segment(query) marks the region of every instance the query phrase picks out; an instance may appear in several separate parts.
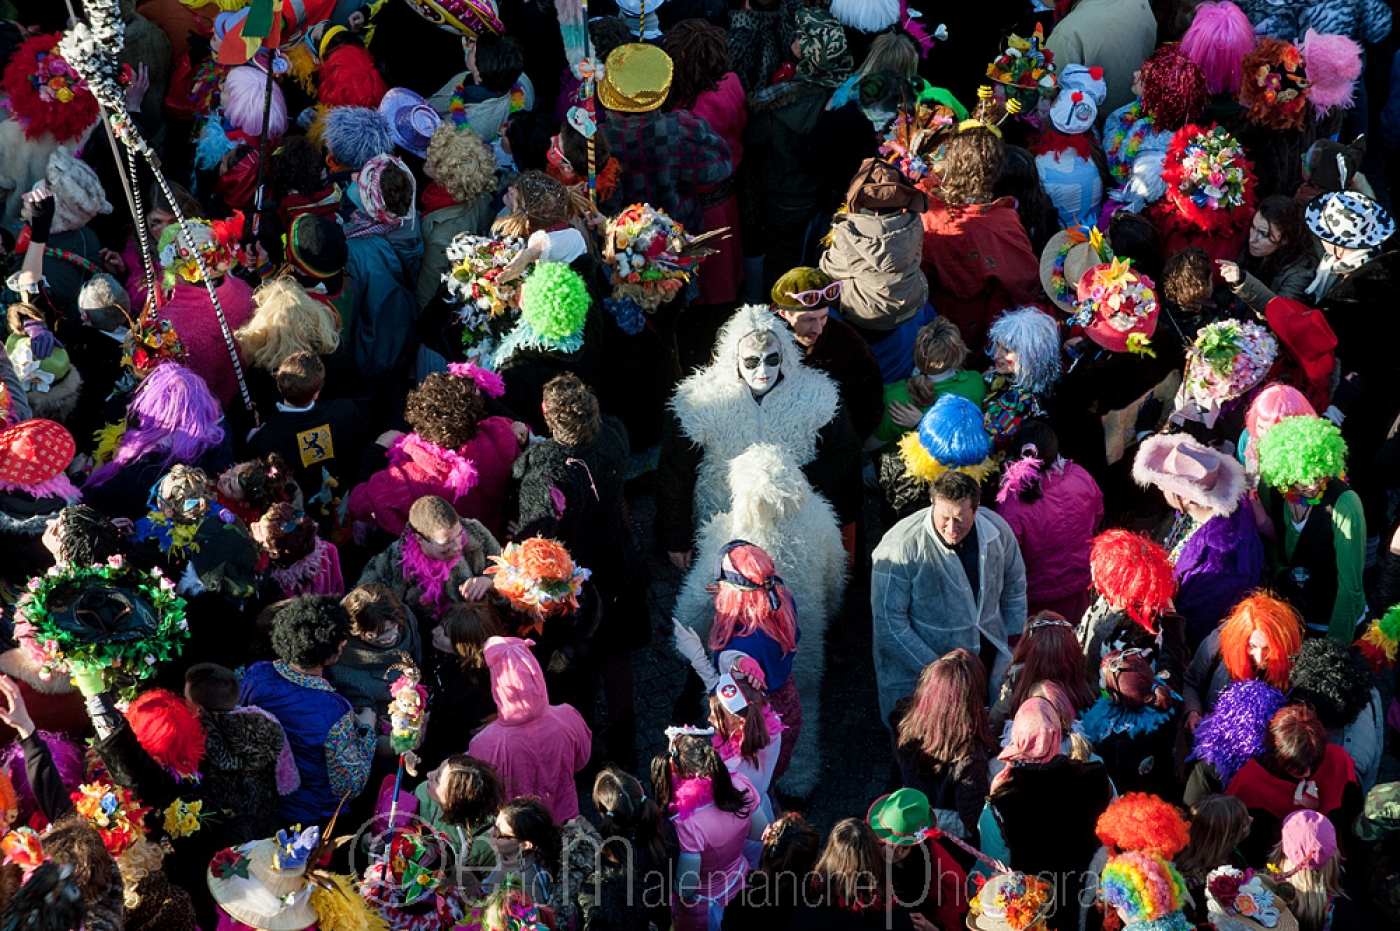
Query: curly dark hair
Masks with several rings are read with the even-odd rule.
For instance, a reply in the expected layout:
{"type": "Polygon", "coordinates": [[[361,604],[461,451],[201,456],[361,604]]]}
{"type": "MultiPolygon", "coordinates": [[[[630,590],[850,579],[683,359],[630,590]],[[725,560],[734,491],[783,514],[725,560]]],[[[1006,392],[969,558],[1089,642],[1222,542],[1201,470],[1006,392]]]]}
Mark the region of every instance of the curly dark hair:
{"type": "Polygon", "coordinates": [[[63,509],[59,515],[59,548],[63,559],[71,564],[86,566],[105,563],[108,558],[122,552],[120,533],[112,522],[104,515],[92,507],[84,505],[75,505],[63,509]]]}
{"type": "Polygon", "coordinates": [[[693,106],[700,93],[717,89],[719,82],[730,69],[727,35],[724,30],[702,19],[685,19],[666,30],[661,43],[662,49],[671,57],[673,64],[673,78],[666,106],[670,109],[686,109],[693,106]]]}
{"type": "Polygon", "coordinates": [[[43,841],[44,854],[58,864],[71,866],[74,880],[88,902],[97,902],[106,896],[117,874],[112,857],[105,848],[101,835],[83,816],[73,810],[55,822],[43,841]]]}
{"type": "Polygon", "coordinates": [[[551,379],[544,387],[543,398],[546,407],[544,419],[554,439],[562,445],[571,447],[584,445],[595,439],[600,429],[600,412],[598,400],[592,389],[570,372],[551,379]]]}
{"type": "Polygon", "coordinates": [[[405,419],[414,432],[429,442],[446,449],[457,450],[476,437],[480,420],[486,416],[484,400],[469,379],[460,379],[444,373],[431,373],[409,393],[405,408],[405,419]]]}
{"type": "Polygon", "coordinates": [[[322,666],[336,656],[350,635],[351,625],[349,614],[337,599],[328,596],[308,595],[293,599],[274,615],[271,639],[273,650],[282,661],[304,668],[322,666]]]}
{"type": "Polygon", "coordinates": [[[397,217],[407,217],[413,206],[415,194],[413,177],[409,172],[393,164],[385,165],[380,181],[380,191],[386,210],[397,217]]]}
{"type": "Polygon", "coordinates": [[[275,453],[239,464],[246,467],[234,473],[247,505],[256,511],[263,512],[276,503],[290,502],[295,500],[299,490],[293,473],[280,453],[275,453]]]}
{"type": "Polygon", "coordinates": [[[1294,658],[1290,681],[1289,700],[1305,702],[1315,710],[1325,728],[1334,729],[1346,727],[1355,721],[1371,700],[1371,674],[1367,663],[1357,650],[1327,638],[1306,639],[1294,658]]]}
{"type": "Polygon", "coordinates": [[[950,137],[944,145],[942,158],[936,162],[940,185],[934,192],[950,206],[984,203],[992,198],[994,180],[1001,172],[1005,158],[1005,147],[1002,139],[987,126],[973,126],[950,137]]]}
{"type": "Polygon", "coordinates": [[[324,159],[318,146],[303,135],[293,135],[285,138],[271,158],[273,187],[280,198],[293,192],[308,197],[326,187],[324,159]]]}
{"type": "Polygon", "coordinates": [[[1245,250],[1239,265],[1264,282],[1271,282],[1281,270],[1295,263],[1304,252],[1312,247],[1313,240],[1306,226],[1303,206],[1291,197],[1276,193],[1261,200],[1256,208],[1256,213],[1269,223],[1281,240],[1274,252],[1261,258],[1257,258],[1245,250]]]}
{"type": "Polygon", "coordinates": [[[1182,308],[1197,309],[1209,301],[1213,293],[1212,278],[1214,263],[1204,249],[1192,246],[1175,253],[1166,261],[1161,281],[1161,292],[1168,302],[1182,308]]]}
{"type": "Polygon", "coordinates": [[[1036,255],[1040,255],[1049,239],[1061,229],[1057,211],[1040,178],[1033,153],[1021,146],[1007,145],[1002,169],[995,181],[992,191],[994,197],[1011,196],[1015,198],[1018,212],[1036,255]]]}

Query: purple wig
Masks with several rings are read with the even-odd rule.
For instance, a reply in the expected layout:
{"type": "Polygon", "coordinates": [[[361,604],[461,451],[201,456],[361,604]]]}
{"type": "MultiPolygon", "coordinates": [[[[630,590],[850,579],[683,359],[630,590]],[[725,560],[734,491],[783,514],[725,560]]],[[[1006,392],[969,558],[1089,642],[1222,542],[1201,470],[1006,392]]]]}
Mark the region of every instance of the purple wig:
{"type": "MultiPolygon", "coordinates": [[[[225,121],[231,128],[258,139],[262,132],[265,96],[267,87],[266,72],[260,68],[249,65],[233,67],[224,77],[221,93],[221,101],[225,121]]],[[[286,102],[275,80],[272,85],[272,93],[268,129],[269,141],[279,139],[286,131],[288,119],[286,102]]]]}
{"type": "MultiPolygon", "coordinates": [[[[83,748],[67,735],[48,731],[37,731],[38,735],[48,748],[59,774],[61,782],[70,793],[76,790],[85,780],[86,770],[83,748]]],[[[16,824],[25,824],[38,809],[38,804],[28,781],[23,750],[19,742],[15,740],[0,755],[0,766],[13,784],[16,794],[19,814],[16,824]]]]}
{"type": "Polygon", "coordinates": [[[1264,736],[1271,717],[1287,702],[1284,694],[1263,681],[1242,681],[1231,684],[1220,695],[1212,713],[1202,719],[1194,733],[1194,749],[1190,758],[1212,764],[1226,787],[1246,762],[1264,752],[1264,736]]]}
{"type": "Polygon", "coordinates": [[[217,447],[224,439],[221,408],[201,377],[179,363],[167,362],[158,366],[138,387],[128,407],[128,428],[113,460],[93,473],[87,484],[94,487],[109,481],[122,467],[149,454],[156,453],[163,468],[176,463],[196,464],[207,450],[217,447]]]}
{"type": "Polygon", "coordinates": [[[1246,15],[1233,2],[1206,2],[1198,6],[1192,23],[1181,39],[1181,50],[1201,68],[1206,77],[1208,89],[1211,94],[1237,94],[1240,88],[1243,72],[1243,58],[1255,48],[1256,38],[1253,27],[1246,15]]]}

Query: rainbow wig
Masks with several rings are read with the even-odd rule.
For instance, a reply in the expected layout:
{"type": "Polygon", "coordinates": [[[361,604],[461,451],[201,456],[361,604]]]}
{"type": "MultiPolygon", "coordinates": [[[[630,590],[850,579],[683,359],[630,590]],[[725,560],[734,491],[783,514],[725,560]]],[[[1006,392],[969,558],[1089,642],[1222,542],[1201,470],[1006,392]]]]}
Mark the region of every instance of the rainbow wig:
{"type": "Polygon", "coordinates": [[[1124,612],[1150,632],[1157,633],[1156,620],[1168,607],[1176,588],[1172,564],[1165,550],[1144,536],[1120,528],[1099,533],[1092,541],[1090,559],[1091,577],[1095,588],[1115,608],[1124,612]]]}
{"type": "Polygon", "coordinates": [[[1394,667],[1400,650],[1400,604],[1391,607],[1383,616],[1374,620],[1368,627],[1367,631],[1354,645],[1368,662],[1377,675],[1394,667]]]}
{"type": "Polygon", "coordinates": [[[1103,844],[1118,851],[1137,851],[1170,860],[1186,848],[1189,839],[1188,826],[1184,813],[1180,809],[1157,796],[1134,791],[1115,799],[1099,818],[1096,824],[1096,834],[1103,844]]]}
{"type": "Polygon", "coordinates": [[[128,407],[128,422],[135,424],[125,432],[113,460],[90,475],[87,485],[93,487],[102,485],[130,463],[152,454],[163,470],[174,463],[192,463],[200,461],[204,453],[222,443],[225,433],[222,423],[222,409],[202,378],[178,363],[166,362],[158,366],[138,387],[128,407]]]}
{"type": "Polygon", "coordinates": [[[990,330],[990,342],[992,346],[1001,345],[1016,356],[1013,373],[1013,383],[1016,388],[1033,393],[1043,394],[1053,387],[1061,378],[1060,342],[1058,326],[1054,318],[1032,305],[1007,311],[994,322],[990,330]]]}
{"type": "Polygon", "coordinates": [[[1292,417],[1281,422],[1265,433],[1258,443],[1259,477],[1272,488],[1284,489],[1297,485],[1306,485],[1343,475],[1348,447],[1338,427],[1330,421],[1319,417],[1292,417]]]}
{"type": "Polygon", "coordinates": [[[140,695],[130,703],[126,717],[138,742],[154,761],[180,779],[199,779],[199,765],[206,753],[206,735],[198,715],[185,698],[164,689],[154,689],[140,695]]]}
{"type": "Polygon", "coordinates": [[[944,473],[951,470],[965,473],[981,483],[993,469],[990,459],[992,444],[981,409],[975,402],[956,394],[943,393],[924,415],[917,429],[905,435],[899,443],[900,456],[908,473],[921,481],[931,483],[944,473]]]}
{"type": "MultiPolygon", "coordinates": [[[[66,792],[74,792],[86,779],[86,766],[82,747],[66,734],[38,730],[37,735],[47,747],[58,772],[60,780],[66,792]]],[[[17,813],[17,823],[26,823],[40,808],[27,778],[24,751],[16,739],[0,755],[0,766],[13,788],[17,813]]]]}
{"type": "Polygon", "coordinates": [[[1180,45],[1181,51],[1199,67],[1204,75],[1209,93],[1235,95],[1239,91],[1243,74],[1243,58],[1254,49],[1256,38],[1253,26],[1247,17],[1236,4],[1223,0],[1220,2],[1206,2],[1197,7],[1191,25],[1182,37],[1180,45]]]}
{"type": "MultiPolygon", "coordinates": [[[[232,68],[224,77],[221,92],[221,104],[225,121],[235,130],[255,139],[261,136],[263,127],[264,103],[267,87],[266,72],[255,66],[243,65],[232,68]]],[[[268,115],[268,142],[279,139],[285,134],[288,122],[287,105],[280,88],[274,80],[272,84],[271,104],[268,115]]]]}
{"type": "Polygon", "coordinates": [[[1176,45],[1167,45],[1153,52],[1141,65],[1142,109],[1152,118],[1157,129],[1175,131],[1192,122],[1204,111],[1209,96],[1206,79],[1200,67],[1176,45]]]}
{"type": "Polygon", "coordinates": [[[1172,864],[1156,856],[1135,851],[1121,854],[1109,860],[1099,877],[1099,897],[1117,910],[1125,925],[1152,922],[1154,931],[1189,931],[1194,927],[1180,912],[1189,897],[1184,880],[1172,864]]]}
{"type": "Polygon", "coordinates": [[[1237,605],[1221,626],[1219,639],[1221,657],[1233,681],[1253,680],[1261,671],[1263,680],[1281,690],[1287,689],[1293,660],[1302,643],[1303,623],[1295,609],[1286,602],[1261,592],[1248,596],[1237,605]],[[1258,671],[1250,657],[1249,640],[1255,631],[1263,632],[1268,643],[1268,651],[1263,669],[1258,671]]]}
{"type": "Polygon", "coordinates": [[[1308,79],[1310,83],[1309,98],[1313,104],[1317,119],[1321,120],[1333,108],[1349,109],[1354,106],[1354,91],[1361,74],[1362,48],[1349,37],[1340,35],[1322,35],[1308,28],[1300,47],[1306,62],[1308,79]]]}

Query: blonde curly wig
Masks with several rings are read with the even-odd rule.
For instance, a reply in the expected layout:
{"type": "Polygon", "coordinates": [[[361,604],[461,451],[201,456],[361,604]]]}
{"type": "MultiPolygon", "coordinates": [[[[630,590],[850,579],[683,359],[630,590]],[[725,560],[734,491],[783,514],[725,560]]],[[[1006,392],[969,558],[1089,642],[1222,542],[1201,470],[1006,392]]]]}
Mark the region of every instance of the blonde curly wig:
{"type": "Polygon", "coordinates": [[[434,131],[429,144],[426,161],[426,171],[459,203],[471,203],[483,194],[494,190],[496,183],[495,175],[496,163],[494,155],[478,134],[468,127],[456,128],[451,121],[446,121],[434,131]]]}
{"type": "Polygon", "coordinates": [[[333,308],[309,296],[297,282],[289,277],[277,277],[261,285],[253,295],[257,308],[252,319],[234,334],[250,365],[274,372],[286,358],[300,351],[308,351],[319,356],[332,354],[339,345],[341,321],[333,308]]]}

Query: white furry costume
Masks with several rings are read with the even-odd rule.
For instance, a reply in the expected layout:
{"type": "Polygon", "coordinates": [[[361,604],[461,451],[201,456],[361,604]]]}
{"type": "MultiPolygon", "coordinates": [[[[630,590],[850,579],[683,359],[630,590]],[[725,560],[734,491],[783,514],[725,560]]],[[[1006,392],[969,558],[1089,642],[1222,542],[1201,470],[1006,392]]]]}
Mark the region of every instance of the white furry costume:
{"type": "Polygon", "coordinates": [[[872,35],[882,32],[900,21],[900,0],[831,0],[830,9],[833,16],[844,26],[872,35]]]}
{"type": "Polygon", "coordinates": [[[780,782],[784,790],[805,798],[813,789],[820,770],[820,695],[824,657],[824,633],[830,616],[839,609],[846,573],[846,559],[835,512],[825,498],[813,490],[793,460],[772,444],[755,444],[728,464],[728,481],[733,490],[733,507],[712,517],[699,531],[695,559],[678,597],[674,617],[707,640],[712,621],[714,597],[705,590],[714,580],[721,551],[728,542],[741,539],[764,549],[795,599],[801,636],[791,672],[802,706],[803,728],[787,771],[780,782]]]}
{"type": "Polygon", "coordinates": [[[755,443],[773,443],[803,468],[818,457],[818,434],[837,414],[839,399],[837,386],[827,375],[802,365],[802,355],[789,328],[765,305],[748,305],[740,308],[721,330],[717,338],[714,362],[679,383],[670,404],[684,435],[704,452],[694,487],[694,526],[698,528],[714,515],[730,507],[728,463],[755,443]],[[777,339],[781,357],[781,379],[758,402],[738,373],[739,343],[748,333],[770,333],[777,339]]]}

